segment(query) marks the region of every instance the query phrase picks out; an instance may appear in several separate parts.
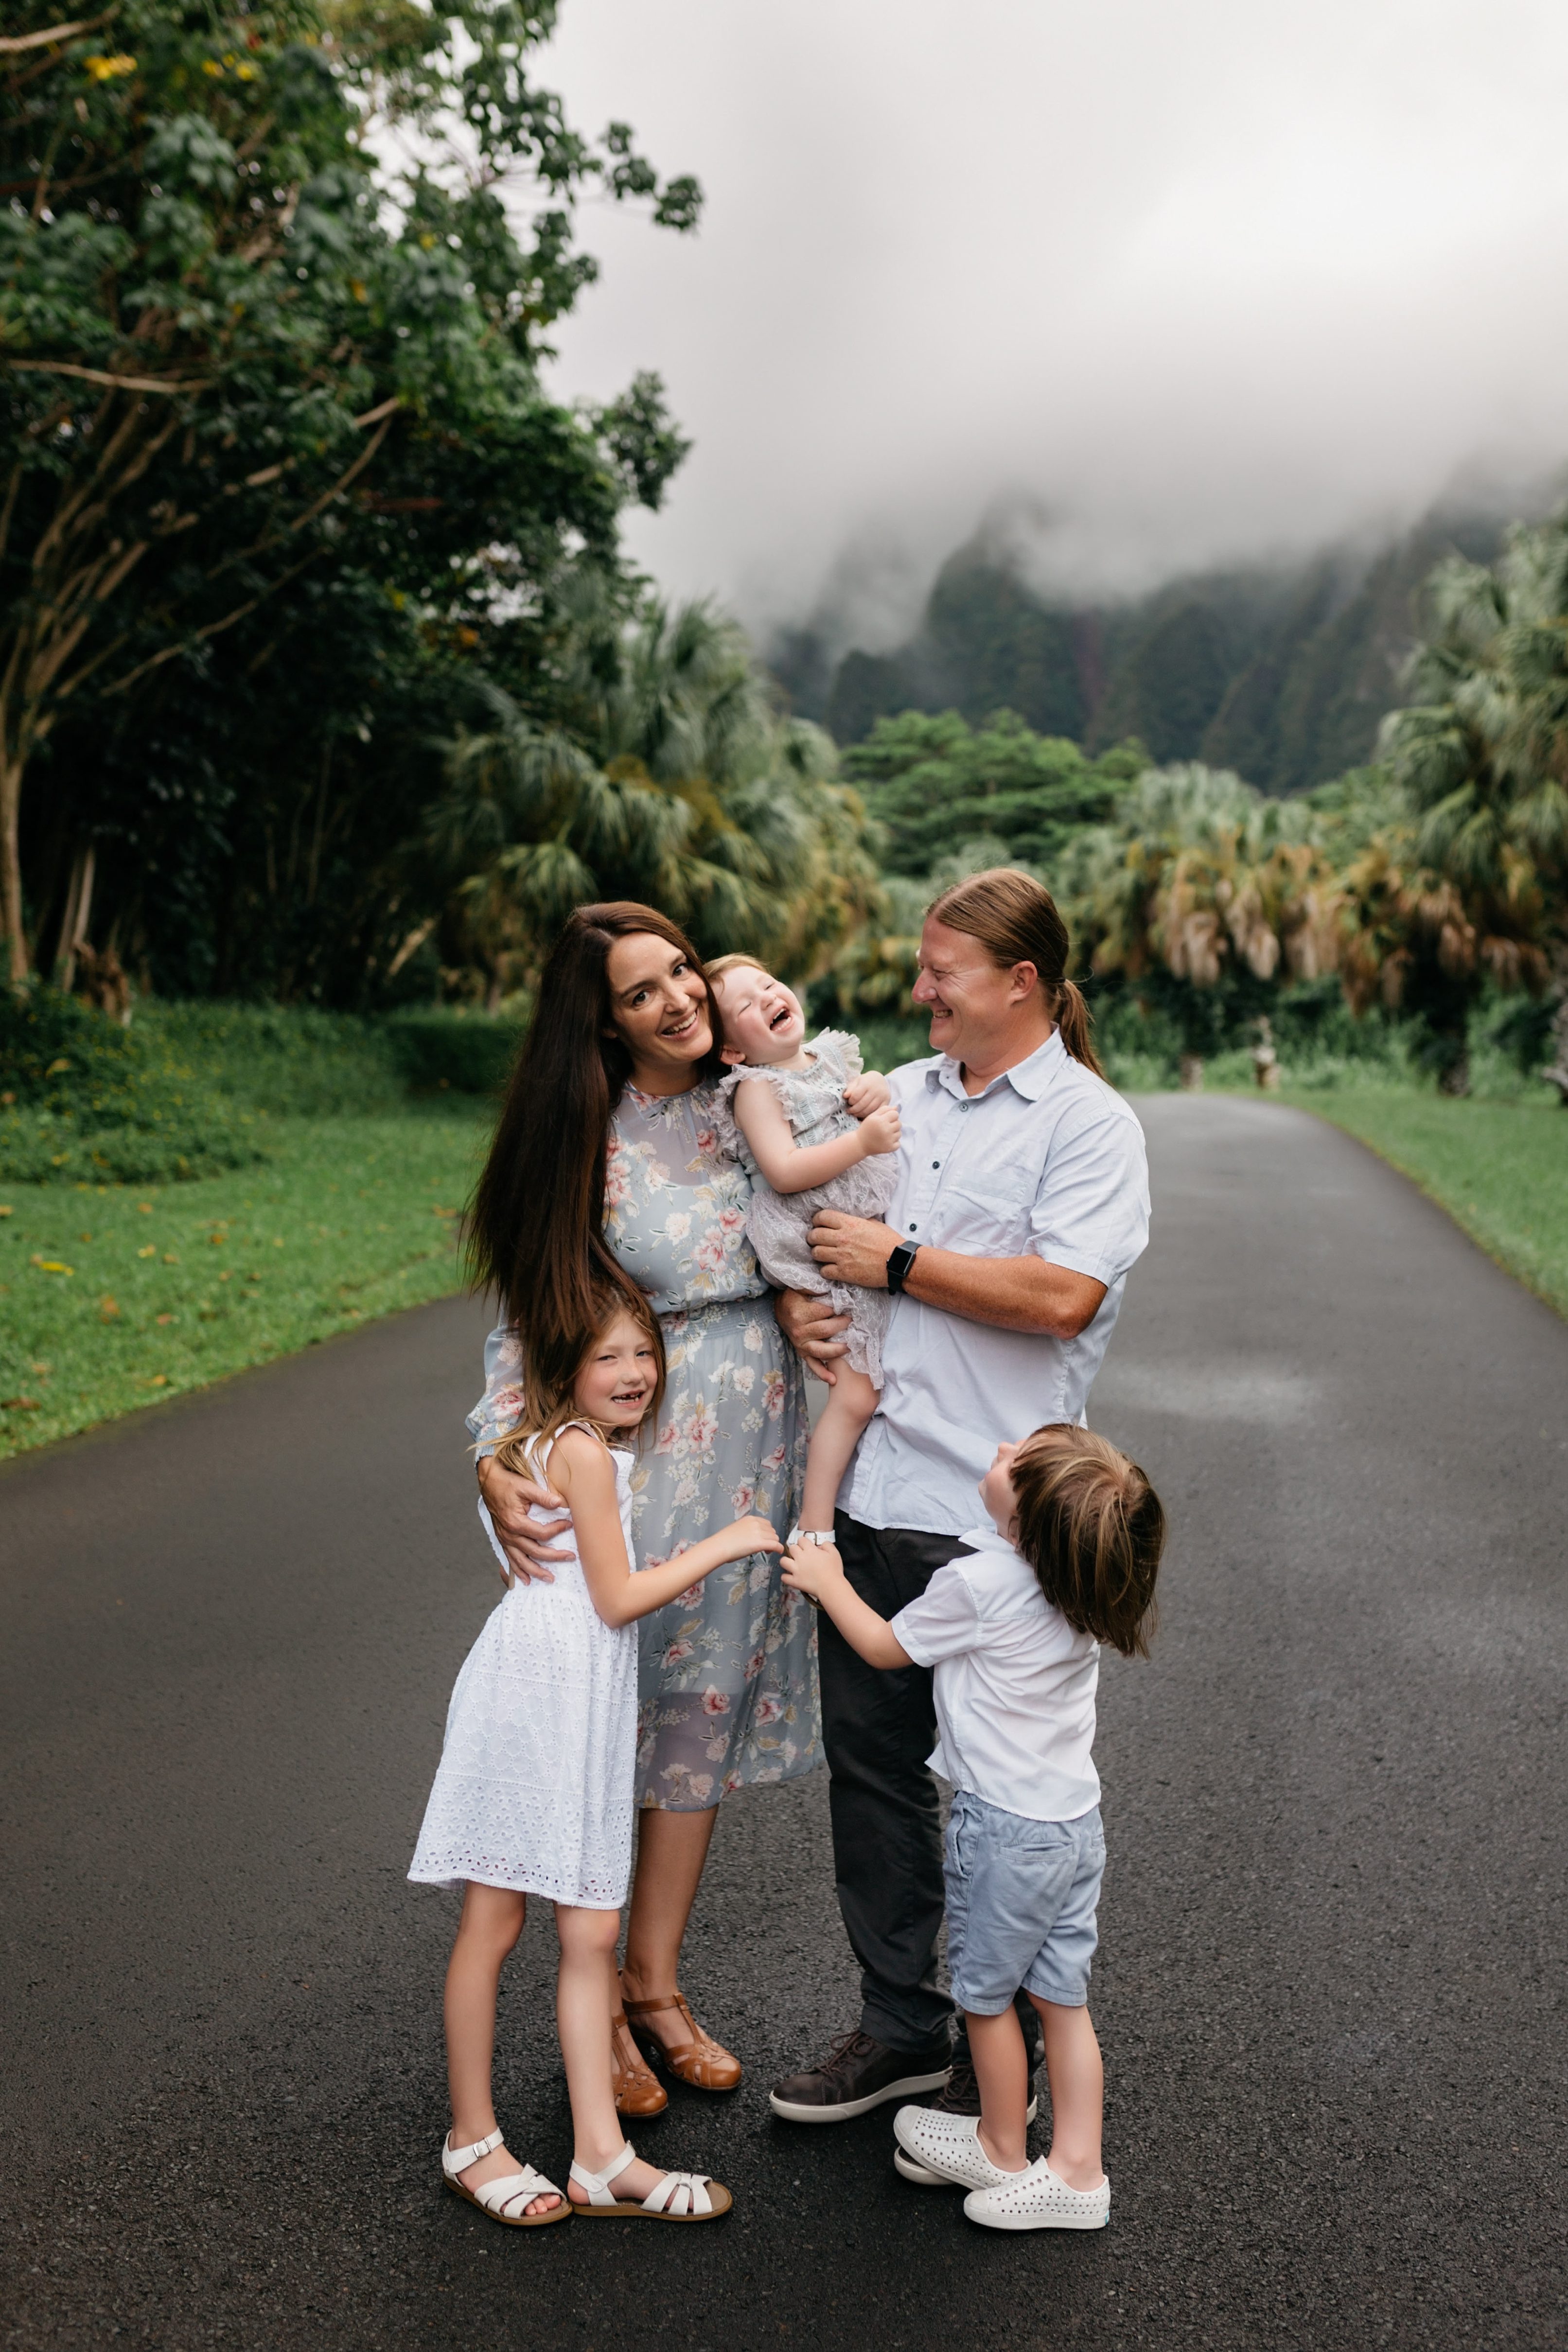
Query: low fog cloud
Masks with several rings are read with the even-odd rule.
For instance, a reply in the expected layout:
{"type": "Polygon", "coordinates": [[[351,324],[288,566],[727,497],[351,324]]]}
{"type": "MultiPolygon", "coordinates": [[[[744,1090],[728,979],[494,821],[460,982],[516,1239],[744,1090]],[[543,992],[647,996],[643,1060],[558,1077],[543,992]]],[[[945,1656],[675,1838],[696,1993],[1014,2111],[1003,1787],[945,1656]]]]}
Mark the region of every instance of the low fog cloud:
{"type": "Polygon", "coordinates": [[[1293,552],[1346,531],[1396,528],[1468,473],[1521,480],[1568,457],[1568,16],[1544,0],[569,0],[549,64],[584,127],[627,118],[663,172],[696,171],[709,199],[699,236],[680,240],[606,208],[584,222],[605,274],[560,335],[559,388],[596,397],[652,365],[696,446],[661,515],[634,526],[633,551],[676,593],[716,592],[757,628],[829,609],[868,646],[903,635],[941,559],[987,515],[1040,581],[1080,592],[1133,588],[1190,564],[1293,552]]]}

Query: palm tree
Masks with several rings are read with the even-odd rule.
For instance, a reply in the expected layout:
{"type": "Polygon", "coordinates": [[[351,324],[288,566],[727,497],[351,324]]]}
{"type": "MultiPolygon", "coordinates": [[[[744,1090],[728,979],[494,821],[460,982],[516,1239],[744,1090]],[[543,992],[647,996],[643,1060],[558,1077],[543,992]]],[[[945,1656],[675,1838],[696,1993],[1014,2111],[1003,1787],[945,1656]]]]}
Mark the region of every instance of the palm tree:
{"type": "Polygon", "coordinates": [[[1364,971],[1375,959],[1384,974],[1384,991],[1424,1012],[1450,1090],[1465,1090],[1465,1017],[1488,976],[1503,988],[1545,989],[1568,944],[1568,520],[1511,531],[1503,555],[1489,568],[1454,557],[1436,570],[1427,587],[1434,633],[1414,657],[1409,677],[1415,700],[1385,719],[1379,747],[1407,814],[1365,850],[1351,884],[1374,939],[1356,958],[1364,971]]]}
{"type": "Polygon", "coordinates": [[[706,953],[738,946],[775,956],[792,971],[817,969],[873,901],[876,885],[858,799],[834,781],[835,749],[822,731],[779,715],[741,628],[700,603],[673,611],[651,602],[632,627],[606,630],[601,609],[570,616],[554,697],[567,721],[546,727],[491,682],[479,687],[486,723],[447,746],[447,791],[431,817],[430,845],[457,875],[464,950],[485,973],[490,1002],[534,970],[571,907],[598,897],[641,898],[685,924],[706,953]]]}
{"type": "Polygon", "coordinates": [[[1215,1042],[1223,999],[1251,998],[1282,973],[1307,980],[1336,969],[1339,958],[1339,888],[1314,811],[1300,801],[1270,801],[1233,773],[1192,762],[1146,772],[1123,801],[1112,824],[1084,835],[1071,846],[1060,877],[1079,952],[1094,973],[1153,986],[1180,1023],[1189,1055],[1195,1057],[1215,1042]]]}

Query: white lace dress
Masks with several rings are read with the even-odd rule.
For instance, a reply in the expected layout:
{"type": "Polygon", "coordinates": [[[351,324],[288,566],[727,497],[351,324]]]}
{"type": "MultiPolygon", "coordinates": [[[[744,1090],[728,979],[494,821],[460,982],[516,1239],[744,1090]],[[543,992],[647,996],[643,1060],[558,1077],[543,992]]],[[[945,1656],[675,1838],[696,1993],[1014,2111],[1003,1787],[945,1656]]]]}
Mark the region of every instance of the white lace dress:
{"type": "MultiPolygon", "coordinates": [[[[574,1555],[553,1565],[554,1582],[514,1583],[489,1616],[458,1675],[448,1710],[442,1754],[408,1875],[413,1881],[455,1887],[468,1881],[533,1893],[570,1906],[617,1910],[625,1900],[631,1860],[637,1738],[638,1643],[636,1624],[610,1628],[594,1610],[570,1528],[554,1540],[574,1555]]],[[[632,1564],[630,1454],[613,1452],[622,1526],[632,1564]]]]}
{"type": "Polygon", "coordinates": [[[809,1228],[817,1211],[826,1208],[876,1220],[885,1217],[897,1182],[897,1153],[883,1153],[863,1160],[826,1183],[788,1195],[777,1194],[761,1174],[733,1113],[733,1093],[744,1082],[773,1085],[797,1147],[808,1150],[853,1129],[858,1123],[844,1104],[845,1088],[863,1072],[858,1040],[850,1034],[827,1030],[810,1042],[811,1068],[804,1073],[748,1066],[731,1071],[721,1082],[721,1138],[748,1170],[752,1185],[746,1231],[759,1264],[774,1287],[830,1297],[835,1311],[851,1318],[845,1338],[848,1364],[882,1387],[881,1351],[892,1302],[888,1292],[826,1282],[809,1246],[809,1228]]]}

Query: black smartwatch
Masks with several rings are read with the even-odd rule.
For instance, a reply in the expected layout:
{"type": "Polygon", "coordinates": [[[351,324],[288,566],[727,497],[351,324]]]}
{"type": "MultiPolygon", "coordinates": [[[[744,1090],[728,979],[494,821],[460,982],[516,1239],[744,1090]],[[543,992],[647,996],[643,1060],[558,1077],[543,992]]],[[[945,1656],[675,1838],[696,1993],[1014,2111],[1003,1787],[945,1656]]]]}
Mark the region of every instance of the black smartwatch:
{"type": "Polygon", "coordinates": [[[887,1261],[887,1287],[890,1294],[897,1295],[901,1292],[918,1253],[918,1245],[901,1242],[891,1252],[887,1261]]]}

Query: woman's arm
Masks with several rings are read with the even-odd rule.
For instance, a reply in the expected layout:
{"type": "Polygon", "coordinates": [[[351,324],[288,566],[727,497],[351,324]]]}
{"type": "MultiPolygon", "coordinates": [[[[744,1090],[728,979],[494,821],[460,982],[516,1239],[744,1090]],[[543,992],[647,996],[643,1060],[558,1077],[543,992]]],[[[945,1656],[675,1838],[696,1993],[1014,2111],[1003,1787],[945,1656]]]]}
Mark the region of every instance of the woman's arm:
{"type": "Polygon", "coordinates": [[[789,1195],[829,1181],[868,1156],[897,1150],[900,1139],[899,1117],[890,1106],[873,1112],[856,1128],[823,1144],[802,1149],[795,1145],[778,1096],[766,1081],[742,1083],[733,1093],[734,1116],[761,1171],[774,1192],[789,1195]]]}
{"type": "Polygon", "coordinates": [[[712,1570],[760,1551],[779,1552],[783,1548],[771,1523],[755,1516],[737,1520],[658,1567],[634,1573],[627,1556],[617,1498],[615,1466],[606,1450],[584,1430],[568,1430],[555,1442],[547,1473],[566,1496],[577,1541],[578,1554],[595,1612],[607,1625],[620,1627],[667,1605],[712,1570]]]}
{"type": "Polygon", "coordinates": [[[802,1591],[826,1610],[843,1636],[867,1663],[880,1669],[895,1669],[913,1664],[894,1635],[889,1623],[856,1592],[845,1575],[841,1556],[834,1546],[802,1544],[785,1555],[782,1581],[790,1589],[802,1591]]]}

